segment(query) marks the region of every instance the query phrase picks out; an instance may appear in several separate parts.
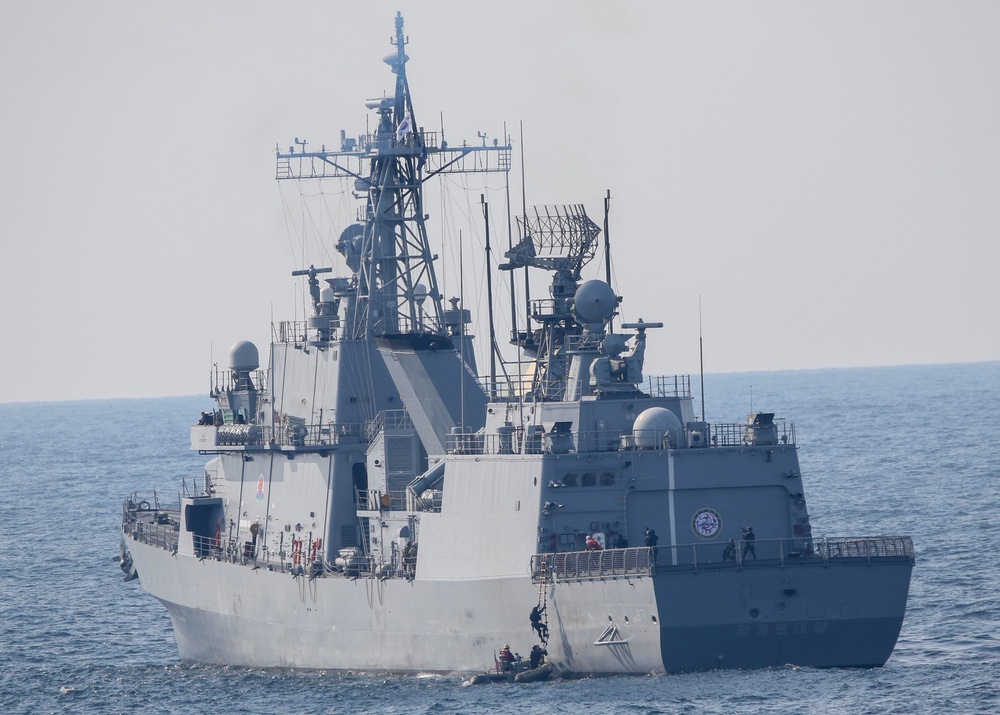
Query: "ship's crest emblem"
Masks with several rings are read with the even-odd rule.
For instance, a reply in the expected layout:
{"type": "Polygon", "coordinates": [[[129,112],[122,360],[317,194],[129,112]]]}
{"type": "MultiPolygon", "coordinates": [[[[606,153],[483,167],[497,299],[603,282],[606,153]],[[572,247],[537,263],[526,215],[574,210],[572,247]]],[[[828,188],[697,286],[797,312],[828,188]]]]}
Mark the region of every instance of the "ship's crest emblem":
{"type": "Polygon", "coordinates": [[[722,522],[720,515],[714,510],[705,508],[698,511],[694,516],[692,522],[692,528],[699,537],[708,539],[713,537],[721,530],[722,522]]]}

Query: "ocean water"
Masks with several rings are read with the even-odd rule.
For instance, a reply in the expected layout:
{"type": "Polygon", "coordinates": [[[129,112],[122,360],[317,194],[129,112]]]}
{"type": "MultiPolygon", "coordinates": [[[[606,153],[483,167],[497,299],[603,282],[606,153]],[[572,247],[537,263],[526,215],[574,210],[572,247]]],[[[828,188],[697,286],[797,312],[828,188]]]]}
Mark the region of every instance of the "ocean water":
{"type": "Polygon", "coordinates": [[[765,670],[556,681],[529,685],[465,686],[460,677],[339,674],[180,665],[166,611],[136,583],[124,584],[116,563],[121,502],[131,490],[178,489],[182,479],[200,475],[204,458],[187,451],[188,425],[211,403],[204,397],[0,405],[0,713],[472,713],[501,710],[510,713],[997,713],[1000,707],[1000,363],[709,375],[705,386],[709,421],[740,421],[752,408],[794,421],[814,531],[818,535],[911,534],[917,558],[905,621],[897,648],[884,668],[828,670],[788,667],[765,670]]]}

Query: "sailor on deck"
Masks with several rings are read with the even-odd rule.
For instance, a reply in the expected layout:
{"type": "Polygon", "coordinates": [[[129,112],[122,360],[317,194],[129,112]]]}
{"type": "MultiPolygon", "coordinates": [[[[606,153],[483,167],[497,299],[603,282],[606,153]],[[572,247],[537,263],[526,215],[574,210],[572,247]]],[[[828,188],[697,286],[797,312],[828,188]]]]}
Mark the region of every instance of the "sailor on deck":
{"type": "Polygon", "coordinates": [[[755,536],[751,526],[747,526],[743,531],[742,541],[743,541],[742,557],[743,561],[747,559],[748,553],[756,561],[755,544],[755,536]]]}
{"type": "Polygon", "coordinates": [[[656,546],[658,542],[658,537],[653,529],[647,527],[644,536],[644,542],[645,546],[651,549],[652,562],[655,567],[656,564],[658,550],[656,546]]]}

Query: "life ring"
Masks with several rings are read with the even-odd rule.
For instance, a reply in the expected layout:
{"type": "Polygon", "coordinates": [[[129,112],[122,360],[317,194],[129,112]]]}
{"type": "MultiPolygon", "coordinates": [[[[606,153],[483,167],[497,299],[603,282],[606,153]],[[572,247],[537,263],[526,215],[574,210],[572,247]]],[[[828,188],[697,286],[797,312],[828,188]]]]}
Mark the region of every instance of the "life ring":
{"type": "Polygon", "coordinates": [[[140,502],[138,506],[139,510],[146,511],[150,510],[151,506],[149,502],[145,500],[144,500],[140,502]]]}

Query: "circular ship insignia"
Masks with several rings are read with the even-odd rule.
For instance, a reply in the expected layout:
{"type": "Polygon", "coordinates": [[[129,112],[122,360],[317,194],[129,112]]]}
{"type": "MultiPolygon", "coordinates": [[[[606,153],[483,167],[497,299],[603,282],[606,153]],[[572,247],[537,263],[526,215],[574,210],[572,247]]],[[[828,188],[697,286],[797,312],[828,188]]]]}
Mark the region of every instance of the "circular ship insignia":
{"type": "Polygon", "coordinates": [[[720,531],[722,523],[721,518],[717,512],[711,509],[700,509],[694,516],[692,522],[692,528],[699,537],[706,538],[712,538],[720,531]]]}

